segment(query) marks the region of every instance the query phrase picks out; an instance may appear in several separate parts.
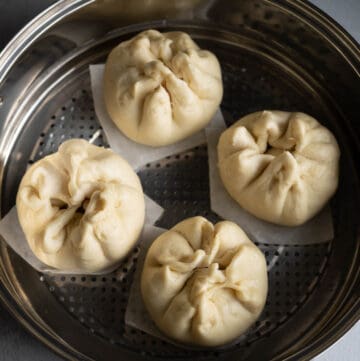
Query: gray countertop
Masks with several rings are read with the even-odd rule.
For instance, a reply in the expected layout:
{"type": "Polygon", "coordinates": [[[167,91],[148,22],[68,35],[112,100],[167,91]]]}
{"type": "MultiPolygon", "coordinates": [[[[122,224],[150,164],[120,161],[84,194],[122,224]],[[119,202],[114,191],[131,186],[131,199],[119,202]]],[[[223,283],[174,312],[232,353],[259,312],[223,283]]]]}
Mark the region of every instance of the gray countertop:
{"type": "MultiPolygon", "coordinates": [[[[56,355],[23,329],[0,304],[0,361],[23,361],[27,360],[42,361],[60,361],[62,359],[56,355]]],[[[14,34],[33,17],[48,6],[55,2],[54,0],[12,0],[10,5],[8,0],[0,0],[0,49],[4,47],[14,34]]],[[[339,23],[360,43],[360,0],[312,0],[311,2],[315,4],[332,17],[339,23]]],[[[359,360],[360,350],[360,322],[343,337],[327,350],[315,359],[317,361],[352,361],[359,360]]]]}

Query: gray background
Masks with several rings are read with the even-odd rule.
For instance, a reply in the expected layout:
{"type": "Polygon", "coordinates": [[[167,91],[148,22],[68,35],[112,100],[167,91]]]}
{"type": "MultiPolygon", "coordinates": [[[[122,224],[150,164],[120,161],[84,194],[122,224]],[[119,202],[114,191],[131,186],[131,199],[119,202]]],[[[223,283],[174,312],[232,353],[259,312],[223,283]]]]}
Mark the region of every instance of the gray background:
{"type": "MultiPolygon", "coordinates": [[[[0,361],[25,361],[29,360],[38,361],[60,361],[61,359],[26,332],[16,321],[12,319],[11,315],[0,305],[0,361]]],[[[1,50],[16,32],[42,10],[57,1],[51,0],[0,0],[0,48],[1,50]]],[[[332,17],[339,23],[360,43],[360,0],[310,0],[316,5],[332,17]]],[[[314,361],[355,361],[360,359],[360,322],[353,329],[326,351],[317,357],[314,361]]]]}

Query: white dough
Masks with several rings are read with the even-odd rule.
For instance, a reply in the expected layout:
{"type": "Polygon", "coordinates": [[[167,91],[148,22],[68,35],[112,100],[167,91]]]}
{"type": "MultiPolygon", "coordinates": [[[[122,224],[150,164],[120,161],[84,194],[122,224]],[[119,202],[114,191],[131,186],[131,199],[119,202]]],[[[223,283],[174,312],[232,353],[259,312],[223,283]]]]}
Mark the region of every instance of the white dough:
{"type": "Polygon", "coordinates": [[[60,146],[58,151],[34,163],[26,172],[19,187],[16,203],[20,223],[32,251],[43,263],[62,270],[81,269],[87,272],[99,271],[110,267],[126,256],[137,240],[144,224],[145,207],[142,187],[138,177],[127,162],[113,151],[92,145],[84,140],[74,139],[65,142],[60,146]]]}
{"type": "Polygon", "coordinates": [[[210,121],[221,102],[223,91],[220,65],[215,55],[208,51],[199,48],[187,33],[179,32],[161,33],[155,30],[147,30],[120,44],[112,50],[106,62],[104,77],[104,98],[107,110],[114,123],[126,136],[136,142],[151,146],[161,146],[171,144],[183,139],[205,127],[210,121]]]}
{"type": "Polygon", "coordinates": [[[183,221],[161,235],[153,242],[146,256],[141,278],[141,291],[145,305],[156,325],[168,336],[181,342],[206,346],[216,346],[224,344],[238,337],[250,327],[260,315],[266,300],[268,284],[266,262],[262,253],[248,238],[241,228],[234,223],[227,221],[220,222],[215,225],[201,217],[193,217],[183,221]]]}
{"type": "Polygon", "coordinates": [[[256,216],[267,221],[282,225],[292,226],[301,225],[311,218],[320,211],[337,189],[340,151],[335,138],[330,131],[313,118],[303,113],[293,113],[278,111],[263,111],[250,114],[242,118],[222,133],[218,145],[218,168],[223,183],[228,192],[239,204],[244,209],[256,216]]]}

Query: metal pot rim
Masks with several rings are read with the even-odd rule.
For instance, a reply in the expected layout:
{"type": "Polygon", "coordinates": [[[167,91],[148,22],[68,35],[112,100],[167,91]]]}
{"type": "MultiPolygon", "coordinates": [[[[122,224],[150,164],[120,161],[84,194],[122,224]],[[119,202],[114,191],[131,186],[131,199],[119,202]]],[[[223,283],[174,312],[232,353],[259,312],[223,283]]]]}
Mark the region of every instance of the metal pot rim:
{"type": "MultiPolygon", "coordinates": [[[[95,0],[61,0],[56,3],[41,13],[21,29],[0,53],[0,87],[8,72],[30,45],[34,42],[54,24],[83,7],[95,2],[95,0]]],[[[329,16],[314,5],[300,0],[278,1],[277,6],[286,8],[293,12],[299,13],[307,22],[318,29],[332,43],[336,45],[343,56],[360,78],[360,45],[345,29],[329,16]]],[[[4,279],[0,278],[0,299],[3,304],[25,329],[58,354],[69,359],[74,359],[80,355],[68,345],[64,345],[49,332],[42,331],[38,321],[28,316],[26,312],[19,305],[13,297],[9,286],[4,279]]],[[[284,360],[307,359],[312,358],[327,348],[345,334],[360,318],[360,299],[356,299],[353,305],[330,329],[297,353],[284,358],[284,360]]]]}

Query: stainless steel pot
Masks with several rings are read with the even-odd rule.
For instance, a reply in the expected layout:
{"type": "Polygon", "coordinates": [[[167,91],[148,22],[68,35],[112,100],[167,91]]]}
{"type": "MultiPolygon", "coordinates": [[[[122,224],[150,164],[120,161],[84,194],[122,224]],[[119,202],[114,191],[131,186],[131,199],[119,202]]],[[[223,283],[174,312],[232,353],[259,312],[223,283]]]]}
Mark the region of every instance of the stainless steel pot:
{"type": "MultiPolygon", "coordinates": [[[[109,275],[99,277],[79,276],[48,276],[37,273],[2,242],[0,252],[0,298],[16,318],[32,333],[66,359],[111,360],[117,358],[127,360],[189,359],[194,360],[286,360],[309,359],[330,345],[359,319],[360,171],[359,160],[360,116],[358,101],[360,97],[360,52],[358,44],[327,16],[306,2],[295,0],[190,0],[170,1],[154,0],[116,1],[62,0],[36,18],[19,33],[0,55],[0,109],[1,211],[3,215],[13,206],[18,185],[27,165],[55,150],[64,139],[75,137],[89,138],[100,128],[94,113],[89,84],[88,64],[103,62],[110,49],[120,41],[145,28],[186,30],[201,44],[217,54],[223,68],[225,93],[221,108],[229,124],[245,113],[266,108],[305,111],[316,117],[336,134],[342,151],[340,187],[331,204],[335,228],[335,239],[324,245],[288,247],[259,245],[273,266],[269,273],[270,291],[264,313],[243,341],[225,350],[193,351],[171,345],[124,325],[124,314],[137,254],[130,255],[119,270],[109,275]]],[[[215,221],[219,217],[210,211],[207,172],[207,149],[203,146],[146,166],[139,173],[146,192],[167,209],[159,225],[168,227],[187,216],[201,214],[215,221]]],[[[96,144],[107,145],[105,137],[99,137],[96,144]]]]}

